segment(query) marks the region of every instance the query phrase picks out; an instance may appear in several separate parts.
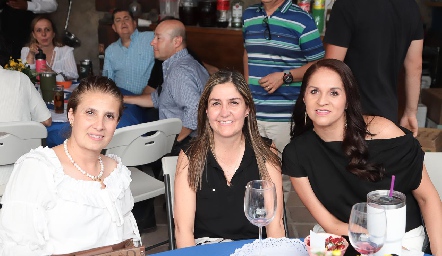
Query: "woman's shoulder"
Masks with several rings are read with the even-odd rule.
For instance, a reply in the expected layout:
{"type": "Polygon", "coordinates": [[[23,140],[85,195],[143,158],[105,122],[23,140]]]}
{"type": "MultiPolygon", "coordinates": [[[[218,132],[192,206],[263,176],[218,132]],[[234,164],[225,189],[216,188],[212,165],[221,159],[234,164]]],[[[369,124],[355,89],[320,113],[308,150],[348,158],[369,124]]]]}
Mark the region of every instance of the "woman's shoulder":
{"type": "Polygon", "coordinates": [[[367,139],[389,139],[399,137],[405,135],[404,131],[394,123],[391,121],[383,117],[379,116],[364,116],[365,121],[367,125],[367,129],[371,134],[372,135],[367,135],[367,139]]]}
{"type": "Polygon", "coordinates": [[[33,183],[38,183],[46,188],[48,187],[52,187],[55,181],[55,179],[63,174],[63,170],[60,162],[54,151],[50,148],[41,146],[35,149],[34,149],[20,157],[16,162],[12,173],[9,182],[16,184],[28,184],[29,190],[33,183]],[[49,182],[52,180],[53,182],[49,182]]]}
{"type": "Polygon", "coordinates": [[[74,48],[71,47],[66,45],[62,45],[64,46],[57,46],[56,45],[55,50],[63,53],[70,52],[72,51],[73,53],[74,48]]]}
{"type": "Polygon", "coordinates": [[[314,133],[312,129],[310,129],[297,136],[293,137],[283,150],[286,151],[290,151],[288,152],[299,151],[304,151],[309,148],[311,148],[310,145],[313,145],[312,142],[319,137],[314,133]]]}
{"type": "Polygon", "coordinates": [[[108,154],[103,157],[103,162],[105,166],[109,166],[110,170],[108,177],[110,177],[110,180],[117,181],[117,182],[130,178],[131,173],[129,169],[123,164],[121,159],[119,156],[112,154],[108,154]],[[123,179],[121,178],[124,177],[123,179]]]}
{"type": "Polygon", "coordinates": [[[51,166],[51,165],[56,167],[61,165],[59,160],[55,153],[51,148],[45,147],[40,146],[39,148],[33,149],[19,158],[16,163],[19,164],[30,161],[36,161],[42,164],[45,164],[51,166]]]}

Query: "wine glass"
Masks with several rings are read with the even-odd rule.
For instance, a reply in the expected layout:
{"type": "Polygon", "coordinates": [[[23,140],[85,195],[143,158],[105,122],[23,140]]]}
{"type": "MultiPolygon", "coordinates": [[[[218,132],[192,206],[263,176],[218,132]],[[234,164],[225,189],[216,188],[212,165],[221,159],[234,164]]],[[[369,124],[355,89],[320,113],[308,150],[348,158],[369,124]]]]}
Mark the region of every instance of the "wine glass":
{"type": "Polygon", "coordinates": [[[275,215],[276,207],[277,203],[276,196],[276,189],[274,183],[270,181],[264,180],[254,180],[247,183],[246,188],[244,202],[244,209],[245,215],[250,222],[254,225],[258,226],[259,230],[259,235],[260,251],[262,246],[262,227],[268,225],[273,219],[275,215]]]}
{"type": "Polygon", "coordinates": [[[367,203],[358,203],[352,206],[349,222],[349,239],[354,249],[363,255],[372,255],[380,250],[384,244],[386,236],[387,220],[385,211],[383,207],[377,204],[367,203]]]}

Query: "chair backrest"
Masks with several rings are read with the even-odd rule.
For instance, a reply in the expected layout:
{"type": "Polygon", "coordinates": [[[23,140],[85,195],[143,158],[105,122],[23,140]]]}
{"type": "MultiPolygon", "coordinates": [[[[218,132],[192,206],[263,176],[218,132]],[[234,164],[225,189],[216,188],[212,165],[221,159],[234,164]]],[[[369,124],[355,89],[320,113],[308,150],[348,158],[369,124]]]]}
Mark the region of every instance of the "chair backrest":
{"type": "Polygon", "coordinates": [[[31,150],[41,146],[42,139],[47,137],[47,131],[46,127],[42,124],[38,122],[32,121],[16,121],[12,122],[0,122],[0,165],[7,165],[14,164],[18,158],[27,153],[31,150]]]}
{"type": "Polygon", "coordinates": [[[155,161],[167,154],[171,152],[176,136],[182,130],[182,123],[180,119],[176,118],[172,118],[129,126],[117,129],[111,141],[106,148],[106,154],[115,154],[120,157],[124,165],[129,166],[135,166],[147,164],[155,161]]]}
{"type": "Polygon", "coordinates": [[[424,162],[428,173],[432,182],[436,188],[442,201],[442,152],[426,152],[425,155],[424,162]]]}
{"type": "Polygon", "coordinates": [[[174,234],[173,207],[174,195],[174,183],[178,156],[172,156],[168,157],[162,157],[162,166],[164,177],[165,188],[166,202],[167,222],[168,230],[169,245],[169,249],[172,250],[176,249],[175,239],[174,234]]]}

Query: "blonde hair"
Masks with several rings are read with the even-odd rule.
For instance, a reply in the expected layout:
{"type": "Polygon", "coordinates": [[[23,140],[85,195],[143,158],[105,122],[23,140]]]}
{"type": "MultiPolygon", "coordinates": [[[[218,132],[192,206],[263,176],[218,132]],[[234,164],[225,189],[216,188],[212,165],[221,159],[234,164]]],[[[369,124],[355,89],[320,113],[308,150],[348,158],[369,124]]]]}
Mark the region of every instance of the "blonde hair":
{"type": "Polygon", "coordinates": [[[42,20],[46,20],[50,22],[52,29],[54,33],[54,37],[52,40],[53,45],[56,46],[60,47],[63,46],[63,45],[58,38],[58,33],[54,23],[47,15],[37,15],[31,22],[30,28],[31,30],[29,46],[30,45],[35,43],[38,44],[38,41],[34,38],[33,34],[35,26],[38,22],[42,20]]]}

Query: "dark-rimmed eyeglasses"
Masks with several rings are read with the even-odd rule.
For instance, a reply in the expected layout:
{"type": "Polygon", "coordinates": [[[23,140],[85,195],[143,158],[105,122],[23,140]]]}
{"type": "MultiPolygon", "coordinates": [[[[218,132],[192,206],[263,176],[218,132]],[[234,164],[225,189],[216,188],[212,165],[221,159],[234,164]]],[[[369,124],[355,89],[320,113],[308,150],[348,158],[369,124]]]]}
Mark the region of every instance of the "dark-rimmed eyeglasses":
{"type": "Polygon", "coordinates": [[[267,40],[271,40],[271,36],[269,23],[268,20],[268,16],[266,16],[263,20],[262,24],[265,28],[264,34],[264,38],[267,40]]]}

